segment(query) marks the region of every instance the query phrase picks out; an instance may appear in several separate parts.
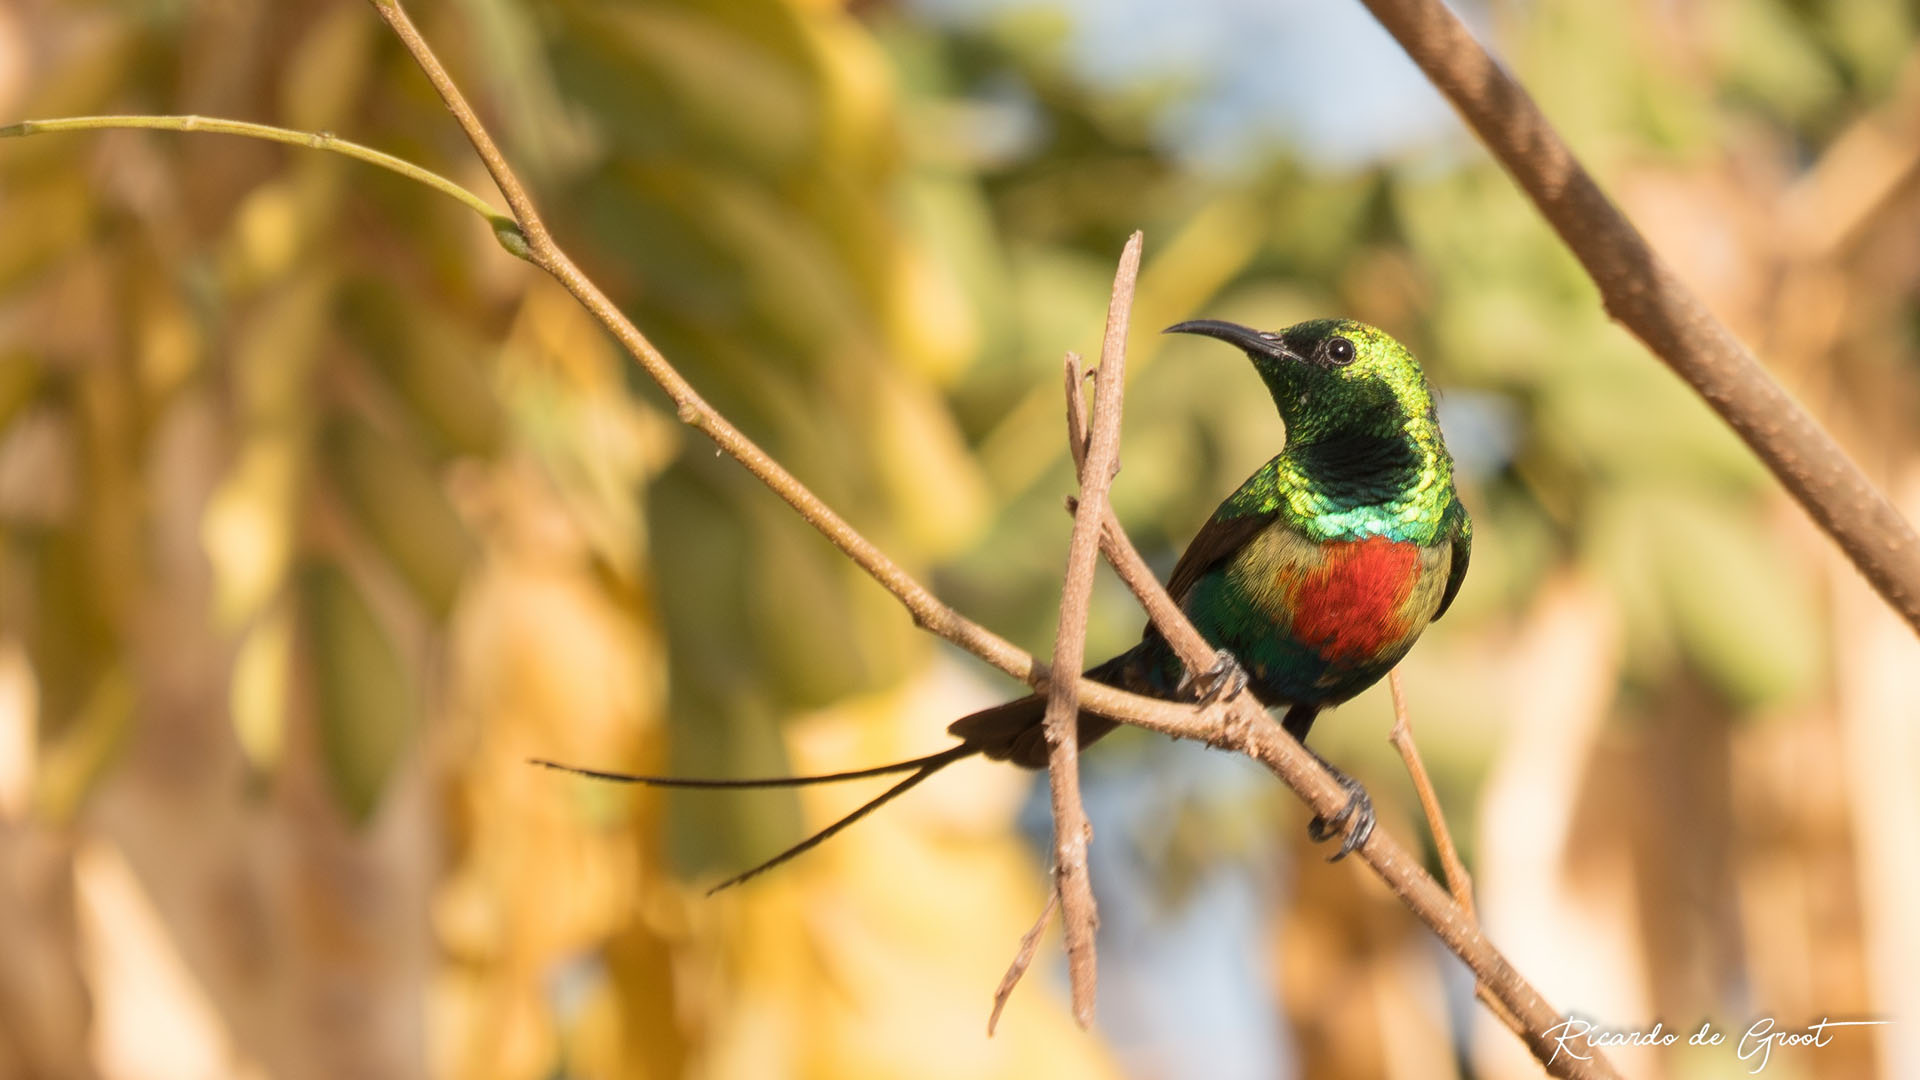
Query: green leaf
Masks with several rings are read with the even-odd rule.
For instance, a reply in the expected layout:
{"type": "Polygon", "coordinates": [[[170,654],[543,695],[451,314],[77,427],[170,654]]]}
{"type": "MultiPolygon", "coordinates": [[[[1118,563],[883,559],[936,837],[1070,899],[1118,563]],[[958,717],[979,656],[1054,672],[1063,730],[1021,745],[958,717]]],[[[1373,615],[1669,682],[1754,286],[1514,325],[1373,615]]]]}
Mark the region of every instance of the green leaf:
{"type": "Polygon", "coordinates": [[[1803,576],[1792,572],[1793,564],[1758,526],[1758,515],[1697,498],[1666,498],[1655,520],[1661,533],[1662,577],[1678,638],[1690,661],[1742,707],[1753,708],[1800,699],[1809,694],[1820,679],[1821,627],[1803,576]]]}
{"type": "Polygon", "coordinates": [[[434,473],[413,454],[357,419],[341,416],[328,429],[323,445],[335,479],[370,538],[436,619],[444,619],[450,611],[467,567],[475,554],[475,545],[444,494],[434,473]]]}
{"type": "Polygon", "coordinates": [[[341,568],[324,562],[306,565],[298,580],[320,746],[328,782],[341,808],[355,824],[365,824],[377,808],[386,783],[418,723],[415,691],[397,649],[356,587],[341,568]]]}

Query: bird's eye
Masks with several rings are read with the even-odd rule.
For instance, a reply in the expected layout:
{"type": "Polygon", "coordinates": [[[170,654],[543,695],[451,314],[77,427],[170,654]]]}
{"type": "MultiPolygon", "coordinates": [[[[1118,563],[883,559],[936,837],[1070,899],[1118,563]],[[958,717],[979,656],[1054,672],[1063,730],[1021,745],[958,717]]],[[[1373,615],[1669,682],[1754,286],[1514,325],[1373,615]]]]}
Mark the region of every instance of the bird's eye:
{"type": "Polygon", "coordinates": [[[1336,365],[1344,366],[1352,363],[1356,356],[1355,346],[1349,339],[1342,337],[1334,337],[1327,344],[1327,355],[1330,361],[1336,365]]]}

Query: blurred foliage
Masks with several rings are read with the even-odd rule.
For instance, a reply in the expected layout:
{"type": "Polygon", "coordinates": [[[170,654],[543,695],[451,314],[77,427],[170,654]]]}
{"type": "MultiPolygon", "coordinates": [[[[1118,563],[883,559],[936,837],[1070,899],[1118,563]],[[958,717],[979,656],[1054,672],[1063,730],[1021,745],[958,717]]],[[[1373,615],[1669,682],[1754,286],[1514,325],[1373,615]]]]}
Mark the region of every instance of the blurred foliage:
{"type": "MultiPolygon", "coordinates": [[[[568,782],[525,766],[529,756],[690,776],[834,770],[927,751],[943,723],[1006,687],[967,678],[874,586],[735,465],[689,435],[586,315],[443,198],[336,157],[230,139],[124,132],[0,142],[0,628],[25,657],[34,817],[126,850],[233,1058],[289,1075],[614,1076],[1096,1075],[1145,1065],[1074,1034],[1047,986],[1026,986],[995,1043],[978,1041],[989,992],[1045,885],[1012,829],[1021,780],[985,770],[920,793],[766,883],[707,902],[691,884],[762,856],[851,804],[841,791],[664,796],[568,782]],[[374,984],[393,1015],[315,1007],[374,984]]],[[[1162,120],[1208,86],[1207,71],[1092,78],[1069,5],[838,5],[810,0],[464,0],[415,12],[527,176],[561,241],[711,402],[904,565],[969,614],[1035,650],[1049,645],[1067,524],[1057,358],[1096,352],[1115,253],[1134,227],[1146,232],[1118,510],[1162,570],[1219,500],[1284,439],[1238,356],[1157,330],[1198,314],[1272,327],[1335,311],[1384,325],[1428,361],[1477,525],[1475,568],[1460,601],[1409,664],[1426,745],[1465,848],[1477,791],[1498,769],[1503,722],[1573,580],[1589,591],[1589,659],[1614,724],[1569,783],[1546,793],[1585,837],[1635,846],[1644,903],[1734,886],[1655,870],[1684,860],[1590,787],[1659,751],[1700,763],[1743,761],[1832,725],[1848,633],[1818,569],[1824,550],[1733,435],[1602,312],[1592,286],[1508,181],[1455,129],[1367,168],[1325,168],[1308,145],[1249,144],[1238,162],[1196,166],[1162,120]]],[[[1878,471],[1911,462],[1918,254],[1899,229],[1861,227],[1820,248],[1793,221],[1912,221],[1910,182],[1865,209],[1819,200],[1852,132],[1916,141],[1915,6],[1863,0],[1607,5],[1560,2],[1476,8],[1522,79],[1659,248],[1878,471]]],[[[345,134],[483,188],[484,174],[409,59],[359,4],[103,4],[36,0],[0,17],[0,119],[121,111],[220,115],[345,134]]],[[[1387,899],[1315,877],[1280,916],[1278,972],[1309,1076],[1387,1075],[1378,1038],[1418,1003],[1356,987],[1439,985],[1387,899]]],[[[1267,860],[1298,814],[1270,794],[1199,799],[1169,786],[1163,817],[1120,845],[1153,867],[1155,918],[1178,909],[1220,865],[1267,860]]],[[[1684,1016],[1782,981],[1682,948],[1671,970],[1718,969],[1707,990],[1657,974],[1649,1008],[1684,1016]]],[[[1316,738],[1388,775],[1371,696],[1316,738]]],[[[1105,580],[1090,651],[1125,648],[1140,617],[1105,580]]],[[[1705,835],[1773,774],[1730,765],[1729,794],[1696,813],[1705,835]]],[[[1152,772],[1158,748],[1115,747],[1115,776],[1152,772]]],[[[1848,1012],[1858,973],[1814,1006],[1848,1012]]],[[[1421,1042],[1443,1061],[1449,1033],[1429,1016],[1421,1042]]],[[[1681,936],[1718,909],[1675,904],[1681,936]]],[[[1809,767],[1808,790],[1841,791],[1844,775],[1809,767]]],[[[1648,815],[1676,812],[1673,784],[1648,794],[1648,815]]]]}

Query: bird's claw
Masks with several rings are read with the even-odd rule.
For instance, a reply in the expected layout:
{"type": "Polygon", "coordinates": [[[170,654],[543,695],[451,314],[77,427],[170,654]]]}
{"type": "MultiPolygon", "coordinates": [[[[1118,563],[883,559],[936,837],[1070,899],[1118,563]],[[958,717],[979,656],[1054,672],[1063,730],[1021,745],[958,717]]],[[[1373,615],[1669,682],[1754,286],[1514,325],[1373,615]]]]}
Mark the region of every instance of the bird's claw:
{"type": "Polygon", "coordinates": [[[1183,675],[1178,689],[1180,693],[1190,697],[1194,704],[1204,707],[1218,702],[1234,700],[1248,685],[1248,675],[1231,652],[1223,648],[1216,651],[1216,660],[1213,666],[1198,675],[1183,675]]]}
{"type": "Polygon", "coordinates": [[[1308,833],[1311,840],[1317,843],[1326,841],[1340,834],[1342,826],[1350,822],[1338,850],[1328,858],[1328,862],[1337,862],[1365,843],[1374,828],[1376,817],[1370,797],[1360,783],[1321,759],[1321,762],[1348,793],[1348,799],[1343,808],[1330,818],[1317,815],[1308,822],[1308,833]]]}

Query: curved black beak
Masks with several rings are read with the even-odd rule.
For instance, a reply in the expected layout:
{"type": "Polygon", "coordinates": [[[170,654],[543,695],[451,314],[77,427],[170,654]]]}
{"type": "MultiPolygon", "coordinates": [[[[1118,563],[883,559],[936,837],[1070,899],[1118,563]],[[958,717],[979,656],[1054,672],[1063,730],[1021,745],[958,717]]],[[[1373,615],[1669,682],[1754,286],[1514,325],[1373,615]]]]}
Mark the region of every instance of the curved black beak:
{"type": "Polygon", "coordinates": [[[1278,334],[1263,332],[1237,324],[1220,320],[1200,319],[1182,322],[1166,329],[1163,333],[1189,333],[1212,337],[1231,343],[1248,352],[1297,361],[1303,359],[1288,348],[1278,334]]]}

